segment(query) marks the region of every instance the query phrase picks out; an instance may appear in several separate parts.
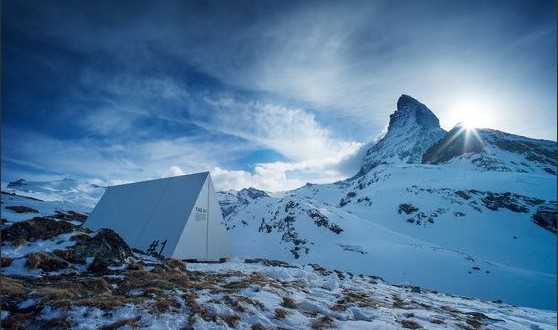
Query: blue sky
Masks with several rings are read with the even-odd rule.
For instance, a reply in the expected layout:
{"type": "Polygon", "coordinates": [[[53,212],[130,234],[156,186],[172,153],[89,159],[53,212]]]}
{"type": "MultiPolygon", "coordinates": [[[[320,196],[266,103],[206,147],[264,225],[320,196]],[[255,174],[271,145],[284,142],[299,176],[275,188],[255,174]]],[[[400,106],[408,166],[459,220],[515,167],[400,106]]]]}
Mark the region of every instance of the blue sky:
{"type": "Polygon", "coordinates": [[[552,1],[131,1],[2,1],[2,183],[17,179],[80,178],[108,184],[210,170],[219,189],[253,186],[273,191],[294,188],[308,182],[331,182],[355,174],[362,149],[384,130],[400,94],[410,94],[429,106],[437,115],[446,130],[465,118],[474,118],[478,125],[537,138],[556,140],[556,3],[552,1]]]}

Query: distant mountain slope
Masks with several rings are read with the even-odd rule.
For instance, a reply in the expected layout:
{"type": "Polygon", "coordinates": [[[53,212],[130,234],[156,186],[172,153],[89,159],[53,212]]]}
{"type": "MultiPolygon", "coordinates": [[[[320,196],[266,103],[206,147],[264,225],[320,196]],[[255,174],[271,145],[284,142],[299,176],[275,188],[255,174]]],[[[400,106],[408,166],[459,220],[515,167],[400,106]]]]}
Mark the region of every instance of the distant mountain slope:
{"type": "Polygon", "coordinates": [[[528,173],[548,173],[556,176],[556,167],[557,147],[556,142],[544,140],[538,140],[490,129],[480,129],[470,130],[458,124],[440,140],[429,148],[423,155],[422,162],[426,164],[441,164],[451,162],[467,162],[482,170],[523,172],[528,173]]]}
{"type": "Polygon", "coordinates": [[[65,178],[64,179],[45,181],[29,181],[21,179],[8,183],[5,190],[8,192],[13,192],[20,195],[34,197],[46,201],[54,201],[72,204],[73,208],[79,207],[80,211],[89,211],[93,208],[104,192],[105,188],[97,185],[78,180],[65,178]]]}

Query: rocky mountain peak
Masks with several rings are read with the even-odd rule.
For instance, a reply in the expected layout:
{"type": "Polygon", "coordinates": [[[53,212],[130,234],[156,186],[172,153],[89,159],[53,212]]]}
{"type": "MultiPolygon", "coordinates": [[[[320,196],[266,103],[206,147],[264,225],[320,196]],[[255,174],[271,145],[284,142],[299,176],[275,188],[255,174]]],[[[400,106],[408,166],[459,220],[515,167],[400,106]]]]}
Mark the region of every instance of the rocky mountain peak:
{"type": "Polygon", "coordinates": [[[390,115],[390,119],[388,131],[396,129],[400,127],[406,127],[414,124],[426,129],[439,129],[440,127],[439,120],[433,112],[428,107],[409,95],[404,94],[400,96],[397,102],[397,111],[390,115]]]}
{"type": "Polygon", "coordinates": [[[362,175],[380,164],[399,163],[420,163],[424,152],[437,141],[444,136],[446,132],[440,127],[439,120],[433,112],[428,107],[409,95],[404,94],[399,97],[397,104],[397,110],[391,114],[387,134],[367,151],[362,164],[360,172],[362,175]]]}

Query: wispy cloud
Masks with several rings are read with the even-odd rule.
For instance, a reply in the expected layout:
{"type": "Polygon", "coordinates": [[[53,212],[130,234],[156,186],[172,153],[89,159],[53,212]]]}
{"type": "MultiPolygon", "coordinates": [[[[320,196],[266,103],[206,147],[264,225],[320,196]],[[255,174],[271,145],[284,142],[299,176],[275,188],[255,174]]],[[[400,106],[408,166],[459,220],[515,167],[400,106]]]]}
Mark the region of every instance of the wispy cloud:
{"type": "Polygon", "coordinates": [[[22,0],[3,3],[3,100],[3,164],[13,173],[31,169],[103,179],[140,179],[212,169],[220,188],[239,188],[249,185],[271,190],[291,189],[308,181],[319,182],[338,180],[356,173],[364,147],[384,128],[400,94],[410,93],[432,107],[446,129],[452,127],[461,112],[476,104],[491,112],[491,127],[529,136],[556,139],[556,50],[555,1],[532,2],[524,1],[438,1],[395,3],[391,1],[278,1],[225,3],[201,1],[134,2],[134,6],[111,1],[79,2],[37,2],[22,0]],[[253,154],[267,149],[280,157],[258,158],[253,154]]]}

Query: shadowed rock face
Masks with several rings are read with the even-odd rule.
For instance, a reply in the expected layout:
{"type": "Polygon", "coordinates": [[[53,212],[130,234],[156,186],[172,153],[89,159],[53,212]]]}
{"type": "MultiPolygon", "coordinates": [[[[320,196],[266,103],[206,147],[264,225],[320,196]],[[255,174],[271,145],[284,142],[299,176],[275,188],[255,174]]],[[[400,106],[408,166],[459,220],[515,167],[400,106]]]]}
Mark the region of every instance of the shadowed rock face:
{"type": "Polygon", "coordinates": [[[448,161],[458,156],[466,153],[482,151],[484,146],[483,142],[475,138],[467,138],[467,132],[461,125],[457,125],[440,140],[430,147],[424,154],[422,158],[422,163],[429,164],[440,164],[448,161]]]}
{"type": "Polygon", "coordinates": [[[422,158],[422,164],[442,164],[460,156],[466,154],[471,163],[484,170],[488,170],[512,172],[525,172],[542,171],[556,176],[556,157],[557,147],[556,142],[544,140],[538,140],[490,129],[483,129],[467,130],[458,124],[441,139],[430,147],[424,154],[422,158]]]}
{"type": "Polygon", "coordinates": [[[557,225],[558,215],[556,205],[556,203],[552,203],[550,204],[541,206],[536,212],[533,216],[534,222],[541,227],[557,235],[557,225]]]}

